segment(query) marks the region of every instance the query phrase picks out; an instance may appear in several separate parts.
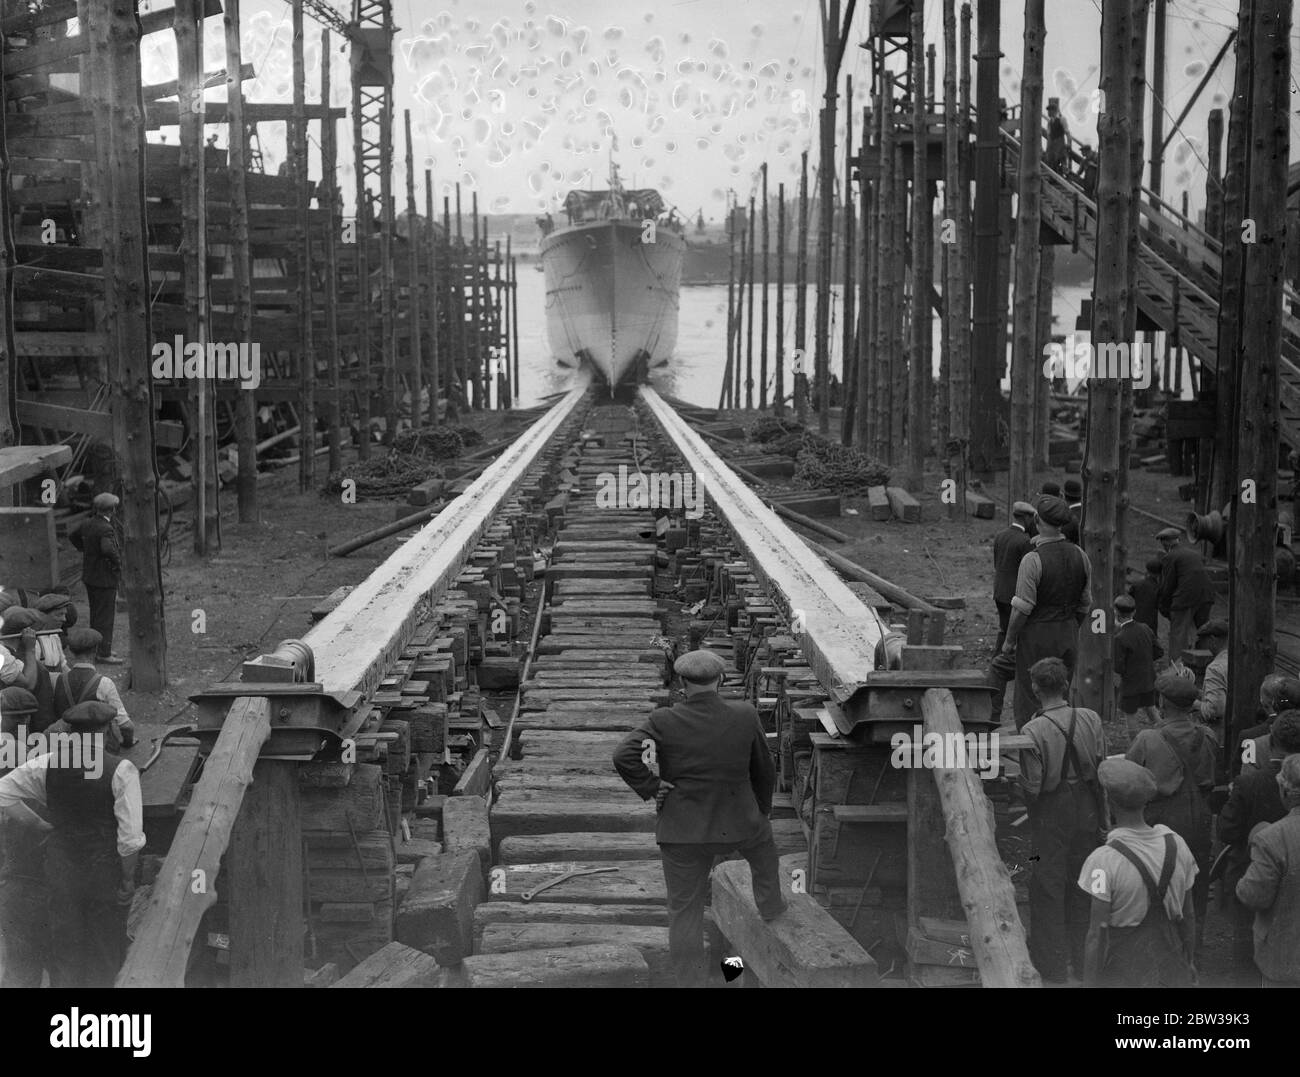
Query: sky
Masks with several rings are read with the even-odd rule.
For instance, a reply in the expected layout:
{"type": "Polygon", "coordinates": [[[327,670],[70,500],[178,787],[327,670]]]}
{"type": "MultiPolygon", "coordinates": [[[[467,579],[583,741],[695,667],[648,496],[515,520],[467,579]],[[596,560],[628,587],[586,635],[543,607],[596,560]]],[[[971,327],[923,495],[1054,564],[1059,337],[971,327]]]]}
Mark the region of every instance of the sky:
{"type": "MultiPolygon", "coordinates": [[[[404,208],[403,110],[411,110],[419,206],[423,204],[423,170],[431,169],[439,198],[459,180],[466,195],[476,190],[483,213],[534,213],[557,207],[571,187],[603,186],[612,148],[625,184],[656,187],[681,213],[721,220],[728,188],[747,199],[766,160],[772,193],[783,180],[791,198],[797,189],[801,150],[816,164],[816,114],[824,76],[817,0],[682,0],[633,4],[574,0],[495,0],[393,0],[396,41],[394,97],[398,210],[404,208]]],[[[1074,137],[1095,143],[1100,16],[1099,0],[1047,0],[1044,95],[1060,97],[1074,137]]],[[[1166,129],[1181,110],[1236,21],[1236,4],[1229,0],[1169,1],[1166,129]]],[[[249,101],[291,101],[291,12],[284,0],[243,0],[243,53],[258,75],[244,86],[249,101]]],[[[1204,200],[1207,116],[1210,107],[1228,108],[1234,61],[1229,52],[1166,154],[1164,192],[1173,203],[1187,188],[1194,211],[1204,200]]],[[[1001,92],[1018,103],[1024,5],[1008,1],[1002,5],[1001,92]]],[[[859,0],[842,72],[854,75],[856,123],[869,79],[869,54],[856,44],[866,38],[870,0],[859,0]]],[[[146,84],[175,78],[174,44],[167,33],[147,38],[144,56],[146,84]]],[[[320,24],[308,16],[305,40],[309,101],[319,101],[320,24]]],[[[259,133],[268,172],[284,160],[285,124],[263,124],[259,133]]],[[[333,104],[349,105],[347,55],[332,34],[333,104]]],[[[351,126],[339,123],[340,177],[346,204],[352,203],[351,126]]],[[[942,2],[926,0],[925,38],[937,46],[942,83],[942,2]]],[[[220,18],[207,19],[207,69],[225,66],[220,18]]],[[[170,0],[141,0],[143,12],[170,0]]],[[[312,123],[310,139],[318,149],[319,125],[312,123]]],[[[208,98],[221,101],[225,89],[217,87],[208,98]]],[[[1292,114],[1292,142],[1300,137],[1292,114]]]]}

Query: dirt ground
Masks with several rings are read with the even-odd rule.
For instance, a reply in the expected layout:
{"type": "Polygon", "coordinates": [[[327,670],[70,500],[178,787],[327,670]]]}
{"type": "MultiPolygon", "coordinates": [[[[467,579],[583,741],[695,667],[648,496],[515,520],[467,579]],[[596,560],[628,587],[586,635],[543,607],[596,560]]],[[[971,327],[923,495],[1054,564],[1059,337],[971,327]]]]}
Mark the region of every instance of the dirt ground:
{"type": "MultiPolygon", "coordinates": [[[[124,700],[138,721],[150,724],[181,720],[187,713],[187,695],[236,674],[240,661],[273,648],[282,639],[304,636],[310,626],[309,609],[339,586],[361,582],[411,533],[390,537],[344,558],[326,558],[325,547],[393,520],[401,499],[342,503],[340,497],[298,492],[296,468],[288,467],[259,483],[260,517],[256,523],[237,523],[233,489],[223,493],[223,551],[205,559],[194,554],[187,512],[179,513],[172,530],[170,562],[164,568],[169,685],[159,696],[124,690],[124,700]],[[204,611],[206,632],[193,632],[198,609],[204,611]]],[[[942,473],[932,465],[917,496],[922,506],[922,523],[871,521],[865,499],[844,498],[844,516],[825,522],[851,536],[851,543],[841,546],[823,539],[839,552],[922,597],[962,597],[966,608],[948,611],[948,641],[963,645],[962,667],[986,668],[998,628],[992,597],[992,538],[1004,525],[1004,508],[993,521],[964,516],[950,521],[940,498],[942,473]]],[[[1179,481],[1162,472],[1136,469],[1131,476],[1132,500],[1154,515],[1181,522],[1187,510],[1175,492],[1179,481]]],[[[1222,982],[1231,929],[1211,903],[1203,973],[1205,982],[1222,982]]],[[[1130,528],[1135,567],[1159,551],[1153,534],[1164,524],[1137,515],[1130,528]]],[[[503,417],[495,414],[470,420],[489,442],[504,435],[503,417]]],[[[1002,507],[1007,503],[1006,475],[984,490],[1002,507]]],[[[119,654],[129,651],[125,614],[118,613],[119,654]]],[[[1027,846],[1012,862],[1015,876],[1022,882],[1029,855],[1027,846]]],[[[1112,752],[1128,746],[1123,729],[1110,730],[1112,752]]],[[[1033,488],[1048,478],[1064,479],[1060,472],[1034,475],[1033,488]]],[[[723,415],[747,425],[754,415],[736,412],[723,415]]],[[[356,459],[354,450],[345,450],[345,464],[356,459]]],[[[1226,615],[1226,599],[1215,614],[1226,615]]]]}

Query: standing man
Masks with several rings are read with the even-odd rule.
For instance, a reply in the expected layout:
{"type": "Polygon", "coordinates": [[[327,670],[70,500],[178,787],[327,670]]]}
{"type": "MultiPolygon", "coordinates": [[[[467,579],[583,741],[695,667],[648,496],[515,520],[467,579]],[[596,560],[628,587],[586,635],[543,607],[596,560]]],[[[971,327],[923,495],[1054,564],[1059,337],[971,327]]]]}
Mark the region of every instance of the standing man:
{"type": "Polygon", "coordinates": [[[673,667],[684,683],[686,701],[667,708],[658,708],[617,747],[613,762],[620,776],[645,800],[655,798],[659,815],[655,833],[660,848],[667,893],[670,956],[678,986],[701,986],[705,983],[703,913],[714,858],[738,850],[750,864],[755,902],[763,919],[773,920],[784,912],[777,852],[769,819],[775,782],[775,769],[756,710],[748,703],[723,700],[718,692],[727,666],[714,653],[697,649],[679,658],[673,667]],[[648,764],[657,762],[656,776],[648,764]]]}
{"type": "Polygon", "coordinates": [[[70,536],[73,545],[83,552],[82,580],[87,590],[89,609],[89,626],[101,634],[102,640],[97,661],[114,666],[123,662],[112,651],[116,596],[121,572],[121,555],[112,521],[120,500],[114,494],[100,493],[92,501],[93,518],[70,536]]]}
{"type": "Polygon", "coordinates": [[[1087,939],[1085,982],[1090,986],[1123,987],[1181,987],[1194,983],[1193,954],[1197,920],[1190,891],[1199,868],[1183,839],[1163,824],[1148,825],[1143,808],[1156,794],[1156,780],[1148,770],[1126,759],[1105,759],[1097,769],[1110,806],[1113,826],[1105,843],[1088,857],[1078,877],[1078,886],[1091,897],[1091,916],[1087,939]]]}
{"type": "Polygon", "coordinates": [[[1035,506],[1039,535],[1032,540],[1034,547],[1020,562],[1012,610],[1002,651],[1016,656],[1015,724],[1019,732],[1034,713],[1035,703],[1029,671],[1033,664],[1043,658],[1060,658],[1072,678],[1077,654],[1077,633],[1091,606],[1090,565],[1084,550],[1064,540],[1060,530],[1072,517],[1066,501],[1053,496],[1040,496],[1035,506]]]}
{"type": "Polygon", "coordinates": [[[1159,593],[1159,611],[1170,621],[1168,654],[1171,661],[1179,661],[1193,639],[1194,629],[1208,622],[1214,601],[1214,590],[1200,554],[1194,548],[1181,544],[1182,530],[1170,526],[1157,533],[1156,537],[1165,551],[1159,593]]]}
{"type": "Polygon", "coordinates": [[[1130,595],[1117,595],[1113,601],[1116,628],[1113,639],[1113,665],[1117,680],[1116,690],[1129,734],[1134,737],[1143,724],[1154,725],[1159,716],[1155,707],[1155,682],[1154,659],[1162,653],[1151,629],[1133,619],[1136,602],[1130,595]]]}
{"type": "Polygon", "coordinates": [[[1065,481],[1064,485],[1063,496],[1067,503],[1071,513],[1072,520],[1062,528],[1062,532],[1066,539],[1076,545],[1081,545],[1081,523],[1083,506],[1082,502],[1083,490],[1082,485],[1077,479],[1071,478],[1065,481]]]}
{"type": "MultiPolygon", "coordinates": [[[[1000,652],[1006,637],[1006,633],[1012,610],[1011,602],[1014,597],[1020,561],[1033,548],[1029,529],[1033,526],[1034,508],[1026,502],[1016,501],[1012,508],[1012,523],[993,538],[994,583],[993,596],[999,619],[999,632],[994,650],[1000,652]]],[[[992,713],[996,719],[1001,715],[1007,681],[999,679],[993,702],[992,713]]]]}
{"type": "Polygon", "coordinates": [[[92,629],[75,627],[68,631],[71,668],[60,677],[52,692],[58,717],[62,717],[73,705],[93,700],[113,706],[115,716],[114,722],[120,733],[122,746],[130,748],[134,743],[134,726],[114,683],[108,676],[96,673],[94,660],[101,643],[100,633],[92,629]]]}
{"type": "Polygon", "coordinates": [[[79,735],[81,751],[68,759],[49,753],[30,760],[0,780],[0,810],[25,802],[44,811],[54,828],[47,839],[45,872],[50,891],[51,984],[55,987],[111,987],[126,953],[126,919],[130,906],[139,851],[145,844],[139,774],[134,765],[105,749],[105,737],[115,712],[107,703],[89,702],[74,706],[62,719],[79,735]]]}
{"type": "Polygon", "coordinates": [[[1134,620],[1149,627],[1154,635],[1158,638],[1159,628],[1159,600],[1158,595],[1162,564],[1160,560],[1152,559],[1145,563],[1145,574],[1129,585],[1126,591],[1135,601],[1134,620]]]}
{"type": "Polygon", "coordinates": [[[1156,728],[1140,730],[1125,755],[1128,759],[1147,768],[1156,779],[1157,794],[1147,807],[1147,819],[1154,823],[1163,823],[1184,839],[1196,860],[1199,872],[1193,896],[1198,920],[1203,925],[1208,901],[1211,837],[1211,815],[1208,798],[1215,785],[1217,746],[1208,730],[1192,714],[1192,705],[1198,694],[1194,681],[1169,668],[1156,679],[1156,690],[1160,698],[1162,718],[1156,728]]]}
{"type": "Polygon", "coordinates": [[[1255,716],[1263,720],[1242,730],[1238,721],[1239,731],[1233,737],[1236,746],[1229,759],[1233,776],[1250,768],[1261,766],[1272,754],[1271,731],[1276,718],[1285,711],[1300,708],[1300,680],[1282,674],[1270,674],[1264,678],[1259,691],[1259,706],[1255,716]]]}
{"type": "Polygon", "coordinates": [[[1095,845],[1104,820],[1096,769],[1105,757],[1106,739],[1099,716],[1093,710],[1071,707],[1064,698],[1070,681],[1064,663],[1053,657],[1036,662],[1030,671],[1032,687],[1042,705],[1022,731],[1035,742],[1021,753],[1022,786],[1032,828],[1034,866],[1029,888],[1031,917],[1030,958],[1045,982],[1065,983],[1071,964],[1080,978],[1084,969],[1084,946],[1088,923],[1088,901],[1075,885],[1079,870],[1095,845]]]}
{"type": "Polygon", "coordinates": [[[1195,636],[1197,649],[1209,650],[1214,656],[1205,671],[1201,698],[1197,706],[1200,718],[1216,732],[1216,740],[1224,741],[1223,731],[1227,705],[1227,682],[1229,653],[1227,647],[1229,630],[1226,621],[1219,619],[1211,619],[1200,626],[1195,636]]]}
{"type": "Polygon", "coordinates": [[[1263,977],[1263,987],[1300,987],[1300,754],[1292,754],[1283,761],[1277,780],[1282,801],[1288,812],[1281,820],[1260,828],[1250,839],[1251,863],[1236,889],[1238,899],[1255,911],[1254,935],[1256,964],[1263,977]]]}
{"type": "Polygon", "coordinates": [[[1068,124],[1059,109],[1059,98],[1053,97],[1048,100],[1047,110],[1048,124],[1047,144],[1044,159],[1046,164],[1061,175],[1065,175],[1068,165],[1070,135],[1068,124]]]}

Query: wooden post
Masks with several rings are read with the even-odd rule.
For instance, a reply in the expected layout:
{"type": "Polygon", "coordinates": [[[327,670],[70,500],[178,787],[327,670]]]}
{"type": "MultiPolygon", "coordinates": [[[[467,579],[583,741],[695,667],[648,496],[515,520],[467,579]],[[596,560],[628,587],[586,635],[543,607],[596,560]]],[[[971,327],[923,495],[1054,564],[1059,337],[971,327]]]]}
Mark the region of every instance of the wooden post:
{"type": "Polygon", "coordinates": [[[519,358],[520,354],[519,347],[518,330],[517,265],[516,259],[512,257],[510,267],[511,330],[513,341],[514,364],[513,379],[514,392],[517,400],[519,394],[519,358]]]}
{"type": "MultiPolygon", "coordinates": [[[[13,217],[10,206],[11,177],[5,117],[0,109],[0,449],[16,445],[19,435],[16,405],[18,377],[14,330],[15,313],[13,272],[16,264],[16,252],[13,233],[13,217]]],[[[13,490],[0,483],[0,506],[13,506],[13,490]]],[[[3,83],[5,64],[0,54],[0,84],[3,83]]]]}
{"type": "Polygon", "coordinates": [[[801,174],[798,217],[798,246],[796,264],[795,357],[793,371],[794,401],[797,419],[802,425],[807,419],[807,366],[806,351],[807,271],[808,194],[808,154],[806,150],[801,153],[801,174]]]}
{"type": "Polygon", "coordinates": [[[874,456],[885,463],[893,463],[894,451],[891,441],[894,411],[903,408],[903,402],[894,397],[894,374],[897,358],[893,346],[893,328],[896,310],[901,304],[900,283],[894,274],[896,259],[893,247],[896,234],[892,218],[895,208],[894,127],[893,74],[885,73],[882,86],[878,148],[879,173],[876,242],[877,317],[875,331],[877,370],[874,431],[875,441],[874,456]]]}
{"type": "Polygon", "coordinates": [[[1040,120],[1043,94],[1044,0],[1025,0],[1024,58],[1021,80],[1021,133],[1018,169],[1018,206],[1015,245],[1015,300],[1013,318],[1014,327],[1010,381],[1011,387],[1008,496],[1007,501],[1008,524],[1013,503],[1029,496],[1033,448],[1033,403],[1037,381],[1043,380],[1042,357],[1035,352],[1040,263],[1041,197],[1041,149],[1040,120]]]}
{"type": "MultiPolygon", "coordinates": [[[[1152,193],[1158,197],[1162,195],[1162,174],[1164,139],[1164,117],[1166,105],[1165,87],[1167,8],[1167,0],[1155,0],[1155,21],[1151,88],[1152,96],[1150,172],[1149,187],[1152,193]]],[[[1140,115],[1135,118],[1135,141],[1139,141],[1142,130],[1140,115]]],[[[1145,39],[1146,11],[1148,0],[1142,0],[1142,32],[1145,39]]],[[[1134,184],[1141,186],[1141,167],[1139,166],[1134,184]]],[[[1145,69],[1145,47],[1140,65],[1145,69]]],[[[1135,21],[1138,16],[1135,10],[1135,21]]]]}
{"type": "MultiPolygon", "coordinates": [[[[1142,194],[1144,113],[1146,90],[1146,40],[1150,0],[1132,0],[1129,86],[1131,115],[1129,121],[1131,201],[1133,226],[1128,234],[1127,290],[1129,298],[1125,309],[1124,340],[1130,347],[1129,362],[1135,372],[1138,360],[1137,293],[1140,250],[1138,221],[1142,194]]],[[[1120,377],[1119,386],[1118,421],[1119,453],[1115,480],[1114,555],[1112,567],[1114,594],[1122,593],[1125,588],[1129,547],[1128,541],[1129,463],[1133,438],[1132,426],[1134,405],[1133,377],[1120,377]]],[[[1163,40],[1157,40],[1158,70],[1163,67],[1163,40]]],[[[1162,95],[1158,93],[1152,107],[1158,112],[1163,108],[1162,95]]]]}
{"type": "Polygon", "coordinates": [[[732,385],[735,357],[734,338],[736,253],[735,249],[734,222],[735,212],[729,194],[727,201],[727,219],[726,226],[729,254],[728,273],[726,361],[719,404],[720,408],[733,406],[732,385]]]}
{"type": "MultiPolygon", "coordinates": [[[[391,445],[397,432],[399,405],[402,387],[397,355],[395,285],[393,240],[395,232],[395,219],[392,180],[394,162],[393,113],[393,71],[391,62],[385,65],[385,86],[380,122],[380,276],[382,360],[387,390],[384,444],[391,445]]],[[[391,22],[390,7],[384,21],[391,22]]]]}
{"type": "Polygon", "coordinates": [[[847,76],[845,102],[846,132],[846,157],[843,184],[843,234],[844,238],[842,284],[841,322],[842,390],[841,443],[845,445],[853,444],[857,399],[857,380],[859,374],[854,346],[855,275],[854,271],[856,234],[855,210],[852,197],[853,153],[852,125],[853,117],[853,84],[851,76],[847,76]]]}
{"type": "Polygon", "coordinates": [[[760,356],[760,364],[758,390],[758,408],[766,411],[767,401],[769,314],[769,253],[770,249],[769,226],[768,166],[765,160],[761,167],[762,211],[762,249],[761,268],[762,276],[760,356]]]}
{"type": "Polygon", "coordinates": [[[742,222],[740,229],[739,274],[737,285],[735,324],[735,366],[732,391],[733,407],[739,410],[742,406],[743,388],[742,341],[745,308],[745,289],[748,278],[749,250],[747,239],[748,219],[742,222]]]}
{"type": "Polygon", "coordinates": [[[825,85],[818,167],[820,210],[816,320],[814,347],[818,432],[824,436],[828,435],[830,406],[829,377],[830,348],[829,327],[835,197],[835,133],[837,90],[840,61],[841,0],[829,0],[829,14],[823,4],[822,32],[825,63],[825,85]]]}
{"type": "MultiPolygon", "coordinates": [[[[1250,135],[1250,100],[1252,68],[1251,39],[1253,0],[1240,0],[1233,94],[1230,106],[1222,205],[1222,249],[1216,355],[1218,386],[1216,410],[1216,465],[1211,504],[1218,509],[1236,499],[1239,467],[1236,459],[1237,433],[1234,413],[1241,339],[1241,286],[1245,247],[1240,241],[1246,210],[1247,159],[1250,135]]],[[[1230,563],[1232,537],[1229,541],[1230,563]]]]}
{"type": "Polygon", "coordinates": [[[746,410],[752,409],[754,384],[753,369],[754,322],[756,262],[756,203],[755,196],[751,194],[749,203],[747,280],[748,288],[746,319],[746,353],[744,395],[746,410]]]}
{"type": "Polygon", "coordinates": [[[510,407],[512,401],[518,398],[518,383],[517,355],[512,348],[512,335],[515,329],[510,299],[512,294],[513,276],[512,236],[507,233],[504,275],[498,289],[498,293],[505,320],[504,327],[504,338],[505,358],[511,392],[505,406],[510,407]]]}
{"type": "Polygon", "coordinates": [[[310,219],[310,191],[305,91],[303,0],[293,0],[292,12],[293,116],[291,127],[296,193],[296,251],[297,301],[301,395],[299,406],[300,445],[299,470],[299,489],[308,491],[315,486],[316,414],[315,406],[316,357],[313,317],[313,285],[310,219]]]}
{"type": "Polygon", "coordinates": [[[973,374],[972,280],[974,263],[971,187],[973,174],[972,127],[972,9],[967,1],[960,9],[960,39],[958,55],[959,110],[958,123],[959,211],[958,243],[960,291],[958,295],[960,306],[957,322],[962,334],[954,358],[960,365],[962,392],[954,384],[953,393],[962,410],[953,419],[956,446],[957,512],[965,514],[967,484],[970,462],[971,389],[973,374]]]}
{"type": "Polygon", "coordinates": [[[978,0],[977,108],[976,179],[974,274],[974,328],[971,397],[971,466],[978,475],[991,475],[996,451],[996,432],[1002,412],[1000,382],[1005,364],[1005,325],[1000,318],[1006,295],[999,296],[1000,191],[999,70],[1000,0],[978,0]]]}
{"type": "MultiPolygon", "coordinates": [[[[1099,150],[1098,215],[1091,338],[1095,347],[1123,342],[1132,295],[1128,290],[1128,239],[1135,210],[1131,176],[1129,79],[1132,60],[1132,0],[1103,0],[1100,88],[1106,105],[1099,118],[1099,150]]],[[[1106,720],[1114,711],[1111,614],[1114,581],[1113,564],[1117,473],[1120,465],[1119,425],[1120,387],[1116,378],[1089,378],[1088,447],[1084,464],[1085,504],[1082,536],[1084,549],[1090,559],[1093,609],[1102,613],[1102,633],[1088,620],[1079,636],[1079,657],[1074,692],[1080,704],[1096,711],[1106,720]]]]}
{"type": "Polygon", "coordinates": [[[475,408],[483,411],[490,407],[489,381],[489,364],[483,348],[483,311],[480,292],[482,271],[477,189],[471,192],[471,247],[467,266],[470,279],[470,293],[469,298],[470,320],[473,336],[473,359],[470,367],[472,378],[476,381],[475,394],[475,408]]]}
{"type": "MultiPolygon", "coordinates": [[[[449,421],[458,418],[460,406],[464,403],[463,390],[459,367],[460,331],[456,321],[461,311],[454,287],[455,275],[459,265],[453,266],[450,218],[450,198],[444,194],[443,204],[444,241],[443,246],[443,266],[446,283],[445,319],[447,323],[446,343],[449,354],[447,400],[447,417],[449,421]]],[[[457,219],[457,232],[459,236],[459,213],[457,219]]]]}
{"type": "Polygon", "coordinates": [[[230,987],[302,987],[303,967],[303,845],[297,763],[278,760],[259,760],[253,767],[252,781],[240,805],[223,866],[229,878],[230,987]]]}
{"type": "MultiPolygon", "coordinates": [[[[968,426],[970,369],[970,297],[965,256],[969,227],[962,173],[964,147],[961,141],[968,119],[960,114],[957,96],[958,58],[955,6],[954,0],[944,0],[943,24],[945,57],[944,82],[945,177],[944,186],[946,222],[951,222],[953,243],[945,244],[947,259],[945,287],[949,359],[947,438],[939,445],[945,461],[956,461],[955,472],[948,476],[956,481],[955,497],[949,504],[949,519],[965,515],[965,444],[969,436],[968,426]],[[955,443],[959,451],[952,453],[949,446],[955,443]]],[[[962,72],[968,72],[969,56],[963,56],[960,65],[962,72]]],[[[969,79],[967,74],[963,79],[968,94],[969,79]]],[[[965,12],[967,27],[969,22],[968,5],[965,12]]]]}
{"type": "Polygon", "coordinates": [[[784,415],[784,396],[785,392],[784,369],[785,350],[784,341],[785,282],[786,234],[785,194],[784,183],[779,183],[778,188],[777,229],[777,269],[775,326],[776,334],[774,399],[774,413],[778,416],[784,415]]]}
{"type": "MultiPolygon", "coordinates": [[[[179,151],[184,293],[187,343],[198,343],[206,356],[209,337],[207,257],[206,166],[204,144],[203,39],[201,10],[193,0],[178,0],[172,17],[178,58],[179,151]]],[[[189,413],[195,424],[192,455],[196,510],[194,518],[194,551],[202,557],[220,550],[219,484],[217,480],[214,399],[209,378],[202,376],[188,381],[189,413]]]]}
{"type": "Polygon", "coordinates": [[[120,592],[126,597],[129,613],[131,685],[135,691],[156,692],[166,684],[166,643],[157,516],[158,478],[155,465],[154,412],[151,372],[150,287],[144,195],[144,113],[140,75],[140,24],[133,4],[104,5],[82,2],[77,13],[88,39],[88,64],[97,171],[94,195],[108,211],[101,237],[105,324],[115,447],[121,457],[123,488],[120,512],[125,534],[120,592]]]}
{"type": "Polygon", "coordinates": [[[894,383],[891,393],[892,404],[890,445],[891,463],[902,463],[905,453],[909,375],[906,315],[908,223],[908,171],[903,143],[899,139],[893,147],[893,190],[895,203],[889,216],[894,234],[891,249],[895,259],[890,268],[891,277],[896,281],[895,292],[898,300],[892,312],[891,354],[894,383]]]}
{"type": "MultiPolygon", "coordinates": [[[[337,123],[326,111],[322,118],[321,139],[322,176],[318,202],[323,209],[325,223],[322,235],[324,255],[325,285],[325,336],[324,343],[329,381],[333,401],[326,409],[329,448],[328,469],[332,473],[341,469],[341,431],[343,410],[338,310],[340,300],[339,283],[338,249],[340,221],[339,190],[337,182],[337,123]]],[[[324,30],[321,39],[321,103],[327,111],[331,103],[331,44],[329,31],[324,30]]]]}
{"type": "MultiPolygon", "coordinates": [[[[230,253],[234,291],[234,304],[240,339],[251,343],[254,337],[246,179],[248,155],[248,134],[243,112],[240,0],[225,0],[223,17],[226,56],[227,116],[231,219],[230,234],[230,253]]],[[[240,523],[254,522],[257,517],[256,425],[256,398],[253,390],[239,393],[235,403],[235,428],[238,459],[237,496],[240,523]]]]}
{"type": "Polygon", "coordinates": [[[871,143],[872,115],[870,108],[864,107],[862,111],[862,136],[859,153],[859,205],[860,237],[856,259],[859,293],[857,299],[857,324],[854,342],[856,377],[856,420],[855,443],[865,452],[870,452],[872,431],[871,420],[871,405],[872,401],[870,336],[874,323],[871,313],[872,287],[870,280],[872,217],[873,208],[871,172],[866,165],[868,147],[871,143]]]}
{"type": "Polygon", "coordinates": [[[930,295],[932,284],[932,219],[927,166],[928,148],[928,130],[925,100],[924,4],[913,4],[911,20],[912,107],[912,269],[911,342],[908,369],[907,465],[903,484],[913,492],[920,490],[924,482],[924,463],[930,437],[932,398],[932,328],[930,295]]]}
{"type": "MultiPolygon", "coordinates": [[[[1281,346],[1287,242],[1286,191],[1289,155],[1291,3],[1287,0],[1253,0],[1249,42],[1253,83],[1251,94],[1247,203],[1258,241],[1245,246],[1242,288],[1241,345],[1237,375],[1236,429],[1238,436],[1231,522],[1234,534],[1230,565],[1230,714],[1250,714],[1258,684],[1275,667],[1275,607],[1279,429],[1278,362],[1281,346]]],[[[1240,225],[1228,220],[1229,242],[1240,245],[1240,225]]]]}
{"type": "Polygon", "coordinates": [[[1210,109],[1207,131],[1207,158],[1205,231],[1216,239],[1221,239],[1223,186],[1222,175],[1222,156],[1224,125],[1224,116],[1222,108],[1210,109]]]}
{"type": "MultiPolygon", "coordinates": [[[[969,767],[933,770],[945,823],[945,834],[952,856],[959,893],[969,928],[971,944],[983,987],[1038,987],[1042,981],[1030,961],[1023,927],[1017,910],[1014,888],[996,843],[993,812],[979,779],[969,767]]],[[[934,735],[942,744],[963,736],[964,730],[950,689],[928,689],[921,698],[925,735],[934,735]]]]}
{"type": "MultiPolygon", "coordinates": [[[[468,354],[468,336],[465,322],[466,302],[464,289],[466,272],[465,246],[460,183],[456,183],[456,237],[455,250],[454,293],[456,328],[456,351],[457,377],[464,406],[469,408],[471,384],[474,380],[468,354]]],[[[478,407],[476,386],[474,392],[474,406],[478,407]]]]}
{"type": "Polygon", "coordinates": [[[421,326],[420,275],[419,252],[421,244],[419,219],[416,212],[413,144],[412,140],[410,109],[405,109],[404,116],[407,215],[408,219],[408,316],[410,368],[411,420],[413,430],[420,431],[422,424],[422,406],[423,384],[421,326]]]}
{"type": "Polygon", "coordinates": [[[371,414],[373,391],[373,356],[372,335],[373,305],[370,278],[370,245],[372,234],[369,194],[365,185],[364,140],[361,76],[356,66],[360,53],[355,46],[352,51],[352,122],[355,188],[355,213],[353,234],[356,245],[357,312],[356,333],[358,364],[356,373],[358,412],[358,459],[363,463],[371,457],[371,414]]]}
{"type": "MultiPolygon", "coordinates": [[[[1036,335],[1034,354],[1041,363],[1051,339],[1053,318],[1052,309],[1055,269],[1055,246],[1049,243],[1040,245],[1039,273],[1037,294],[1038,307],[1035,319],[1036,335]]],[[[1033,469],[1040,471],[1050,469],[1051,379],[1039,376],[1035,380],[1033,447],[1033,469]]]]}
{"type": "Polygon", "coordinates": [[[429,267],[429,427],[438,427],[438,398],[442,393],[442,360],[438,348],[438,291],[443,286],[438,274],[438,249],[433,227],[433,172],[427,167],[424,172],[425,259],[429,267]]]}

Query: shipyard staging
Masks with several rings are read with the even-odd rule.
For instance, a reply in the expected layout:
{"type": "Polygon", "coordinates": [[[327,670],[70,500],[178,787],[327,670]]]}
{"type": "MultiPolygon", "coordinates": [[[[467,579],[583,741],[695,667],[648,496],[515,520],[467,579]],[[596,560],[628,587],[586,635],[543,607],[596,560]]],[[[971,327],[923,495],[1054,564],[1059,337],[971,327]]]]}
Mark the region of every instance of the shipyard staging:
{"type": "MultiPolygon", "coordinates": [[[[522,17],[440,12],[403,31],[388,0],[358,0],[349,18],[321,0],[180,0],[164,12],[91,0],[5,5],[0,315],[0,986],[20,988],[10,1024],[40,1047],[115,1047],[158,1058],[193,1049],[194,996],[98,988],[328,988],[314,1021],[332,1029],[356,1021],[348,987],[431,988],[454,1007],[484,988],[572,988],[613,1009],[594,989],[889,988],[966,990],[961,1019],[996,1022],[1007,1042],[1048,1050],[1066,1040],[1048,995],[1017,994],[1014,1025],[992,988],[1066,989],[1085,1051],[1249,1050],[1286,1035],[1263,988],[1300,987],[1300,633],[1294,499],[1300,488],[1300,247],[1292,231],[1300,165],[1290,165],[1291,5],[1255,0],[1205,26],[1161,0],[1057,5],[936,0],[826,1],[798,19],[775,3],[653,6],[640,26],[592,26],[521,0],[522,17]],[[1095,45],[1097,99],[1059,63],[1084,39],[1095,45]],[[1166,54],[1202,40],[1213,63],[1168,83],[1166,54]],[[793,56],[766,63],[765,31],[793,56]]],[[[926,1034],[916,994],[878,995],[890,1026],[926,1034]]],[[[218,994],[212,1010],[235,1019],[245,996],[218,994]]]]}

